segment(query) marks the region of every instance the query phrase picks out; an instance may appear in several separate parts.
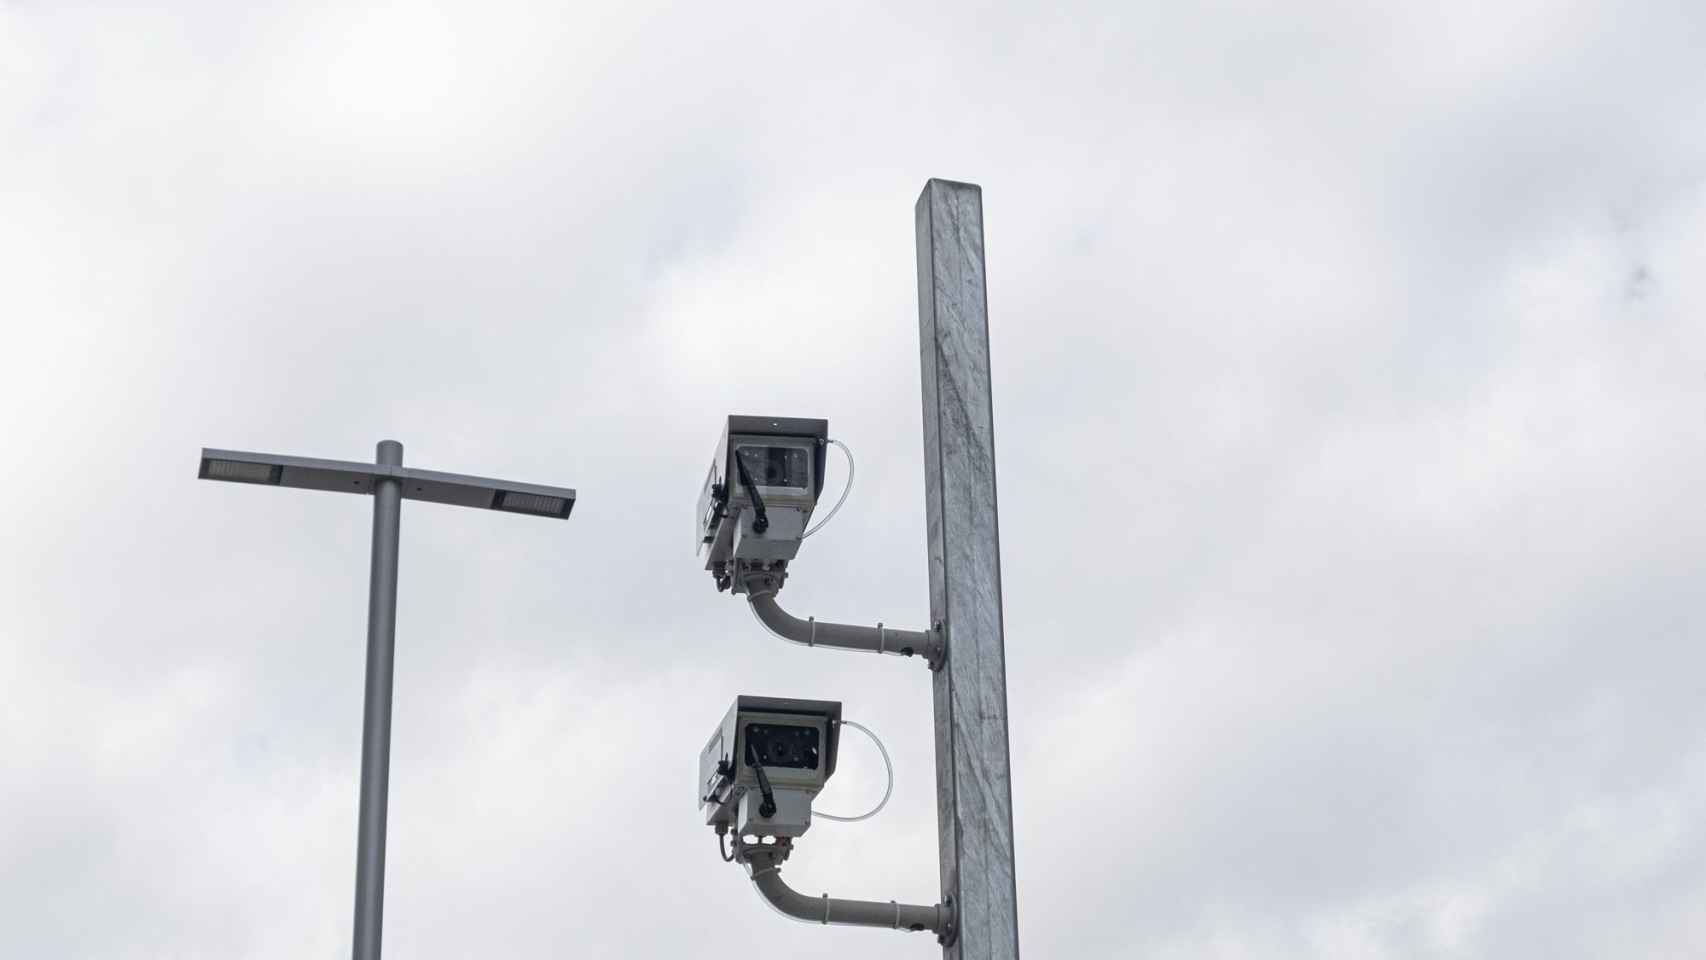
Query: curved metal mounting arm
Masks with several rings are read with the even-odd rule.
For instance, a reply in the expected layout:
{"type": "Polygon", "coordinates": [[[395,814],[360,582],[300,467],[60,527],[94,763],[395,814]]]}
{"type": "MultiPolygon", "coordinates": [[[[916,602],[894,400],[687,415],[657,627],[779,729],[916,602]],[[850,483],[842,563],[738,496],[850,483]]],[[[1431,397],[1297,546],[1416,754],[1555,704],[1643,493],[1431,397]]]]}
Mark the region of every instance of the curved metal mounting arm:
{"type": "Polygon", "coordinates": [[[956,937],[954,911],[951,904],[921,905],[833,898],[826,894],[817,897],[807,896],[789,887],[780,877],[780,864],[788,852],[785,846],[749,846],[737,845],[737,855],[749,869],[754,889],[778,912],[803,922],[888,928],[915,932],[927,930],[937,934],[939,942],[950,945],[956,937]]]}
{"type": "Polygon", "coordinates": [[[819,646],[866,651],[901,656],[922,655],[933,670],[939,667],[946,651],[941,630],[916,631],[887,628],[880,623],[872,627],[818,621],[814,618],[800,619],[782,610],[776,602],[773,591],[748,594],[749,603],[757,618],[769,629],[782,638],[808,646],[819,646]]]}

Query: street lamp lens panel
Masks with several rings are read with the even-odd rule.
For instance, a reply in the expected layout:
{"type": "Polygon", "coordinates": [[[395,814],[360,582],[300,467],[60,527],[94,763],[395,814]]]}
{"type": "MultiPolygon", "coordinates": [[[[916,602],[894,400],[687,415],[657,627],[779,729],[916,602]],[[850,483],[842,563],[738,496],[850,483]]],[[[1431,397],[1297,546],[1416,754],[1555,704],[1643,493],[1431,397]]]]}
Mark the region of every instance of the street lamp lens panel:
{"type": "Polygon", "coordinates": [[[282,471],[281,467],[273,464],[215,459],[204,460],[203,474],[204,478],[236,482],[275,485],[279,483],[282,471]]]}
{"type": "Polygon", "coordinates": [[[503,511],[562,518],[567,516],[570,501],[565,498],[506,490],[500,491],[493,508],[503,511]]]}

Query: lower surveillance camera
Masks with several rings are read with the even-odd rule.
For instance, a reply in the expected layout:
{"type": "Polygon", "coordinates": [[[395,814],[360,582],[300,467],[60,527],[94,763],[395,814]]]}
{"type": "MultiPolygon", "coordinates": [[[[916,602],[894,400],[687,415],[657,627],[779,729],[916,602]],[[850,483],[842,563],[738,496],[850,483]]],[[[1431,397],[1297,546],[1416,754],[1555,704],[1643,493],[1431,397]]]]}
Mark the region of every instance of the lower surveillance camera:
{"type": "MultiPolygon", "coordinates": [[[[934,932],[940,944],[951,945],[957,937],[957,918],[951,899],[933,905],[804,895],[786,884],[780,870],[811,823],[813,801],[834,771],[842,718],[840,702],[739,696],[720,722],[700,754],[698,798],[706,823],[714,828],[723,860],[743,866],[756,892],[781,914],[805,922],[934,932]]],[[[882,802],[866,814],[854,817],[819,814],[824,820],[861,821],[880,810],[889,797],[886,791],[882,802]]],[[[882,749],[874,734],[850,720],[845,724],[865,732],[882,749]]]]}
{"type": "Polygon", "coordinates": [[[742,836],[790,838],[803,835],[810,826],[812,801],[834,771],[842,710],[840,702],[739,696],[716,729],[700,754],[698,797],[707,825],[742,836]]]}

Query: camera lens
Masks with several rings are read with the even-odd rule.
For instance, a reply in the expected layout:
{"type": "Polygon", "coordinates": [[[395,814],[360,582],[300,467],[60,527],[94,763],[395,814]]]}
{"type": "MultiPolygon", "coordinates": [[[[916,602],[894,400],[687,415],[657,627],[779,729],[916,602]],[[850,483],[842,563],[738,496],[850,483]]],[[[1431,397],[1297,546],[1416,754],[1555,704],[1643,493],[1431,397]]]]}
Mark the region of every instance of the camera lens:
{"type": "Polygon", "coordinates": [[[756,723],[747,725],[745,729],[746,749],[750,751],[750,763],[775,768],[813,770],[818,766],[820,752],[819,731],[811,727],[788,724],[775,725],[756,723]]]}

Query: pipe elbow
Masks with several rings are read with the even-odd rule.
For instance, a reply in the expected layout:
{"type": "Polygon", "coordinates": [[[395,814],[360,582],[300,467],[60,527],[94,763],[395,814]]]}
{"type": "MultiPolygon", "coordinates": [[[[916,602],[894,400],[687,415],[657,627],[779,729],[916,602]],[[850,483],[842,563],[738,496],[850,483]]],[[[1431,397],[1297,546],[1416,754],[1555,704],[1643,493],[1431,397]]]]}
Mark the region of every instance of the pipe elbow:
{"type": "Polygon", "coordinates": [[[934,669],[942,660],[944,644],[940,630],[918,631],[889,628],[880,623],[873,627],[824,622],[811,618],[803,620],[788,613],[778,605],[772,592],[748,595],[749,604],[757,619],[770,631],[785,640],[811,647],[821,646],[909,657],[920,654],[934,669]]]}
{"type": "Polygon", "coordinates": [[[826,923],[828,912],[824,902],[828,898],[811,898],[792,889],[782,880],[778,868],[756,871],[751,879],[755,890],[775,910],[787,917],[806,922],[826,923]]]}
{"type": "Polygon", "coordinates": [[[795,617],[784,610],[777,603],[772,593],[749,596],[749,604],[760,622],[775,634],[792,642],[811,645],[813,624],[795,617]]]}

